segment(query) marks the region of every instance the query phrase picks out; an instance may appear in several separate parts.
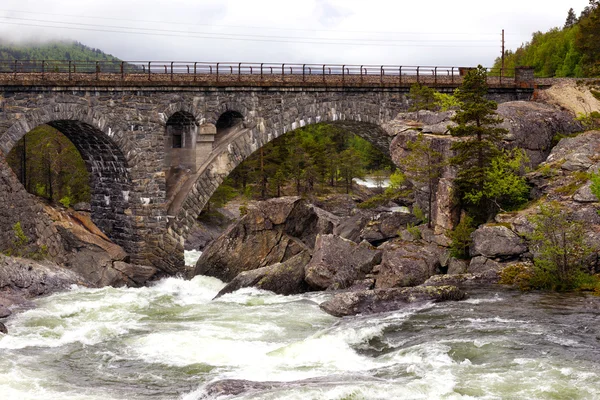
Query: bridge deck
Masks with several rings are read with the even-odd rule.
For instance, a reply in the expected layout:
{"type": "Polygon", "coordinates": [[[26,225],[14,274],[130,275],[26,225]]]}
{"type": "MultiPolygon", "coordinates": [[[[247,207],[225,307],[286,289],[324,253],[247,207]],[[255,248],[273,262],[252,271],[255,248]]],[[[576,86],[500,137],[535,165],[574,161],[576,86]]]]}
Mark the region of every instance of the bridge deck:
{"type": "MultiPolygon", "coordinates": [[[[6,73],[0,73],[0,86],[71,86],[98,87],[109,86],[132,87],[142,86],[146,87],[169,86],[198,87],[311,87],[320,88],[324,87],[359,88],[407,88],[416,83],[421,83],[428,86],[435,87],[454,88],[460,86],[463,80],[463,76],[401,75],[392,76],[388,75],[347,75],[337,74],[315,75],[276,75],[224,74],[220,75],[210,74],[150,74],[132,73],[128,74],[102,73],[6,73]]],[[[517,88],[514,78],[488,76],[488,85],[493,88],[517,88]]]]}

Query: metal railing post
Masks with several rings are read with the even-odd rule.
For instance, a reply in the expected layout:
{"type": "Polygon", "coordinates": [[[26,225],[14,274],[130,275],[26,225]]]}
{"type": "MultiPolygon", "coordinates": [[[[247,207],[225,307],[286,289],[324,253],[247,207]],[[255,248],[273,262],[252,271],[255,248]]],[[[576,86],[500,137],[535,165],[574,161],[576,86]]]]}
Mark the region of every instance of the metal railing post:
{"type": "Polygon", "coordinates": [[[417,67],[416,71],[417,73],[417,83],[421,82],[419,80],[419,71],[420,67],[417,67]]]}
{"type": "Polygon", "coordinates": [[[324,85],[326,83],[325,72],[325,66],[326,68],[325,63],[322,68],[322,73],[323,81],[324,85]]]}
{"type": "Polygon", "coordinates": [[[400,66],[399,69],[399,86],[403,85],[402,84],[402,66],[400,66]]]}
{"type": "Polygon", "coordinates": [[[360,69],[360,82],[362,86],[363,80],[363,67],[361,64],[360,69]]]}
{"type": "Polygon", "coordinates": [[[384,69],[382,65],[380,68],[380,84],[383,85],[383,81],[384,69]]]}
{"type": "Polygon", "coordinates": [[[99,80],[100,66],[98,61],[96,61],[96,80],[99,80]]]}
{"type": "Polygon", "coordinates": [[[124,80],[124,62],[121,62],[120,66],[121,74],[121,79],[124,80]]]}
{"type": "Polygon", "coordinates": [[[451,70],[451,83],[454,84],[454,68],[456,67],[452,67],[451,70]]]}
{"type": "Polygon", "coordinates": [[[305,82],[305,70],[306,64],[303,64],[302,69],[302,81],[305,82]]]}
{"type": "Polygon", "coordinates": [[[282,64],[282,81],[284,81],[285,69],[285,64],[282,64]]]}
{"type": "Polygon", "coordinates": [[[217,63],[216,66],[216,81],[219,82],[219,63],[217,63]]]}
{"type": "Polygon", "coordinates": [[[197,78],[197,62],[194,62],[194,72],[193,81],[196,82],[197,78]]]}
{"type": "Polygon", "coordinates": [[[342,84],[344,87],[345,83],[345,65],[343,65],[342,68],[342,84]]]}
{"type": "Polygon", "coordinates": [[[238,66],[238,82],[242,81],[241,80],[241,67],[242,63],[239,63],[238,66]]]}
{"type": "Polygon", "coordinates": [[[148,80],[151,81],[151,62],[148,62],[148,80]]]}
{"type": "Polygon", "coordinates": [[[170,69],[171,81],[173,81],[173,67],[174,63],[172,61],[170,64],[170,69]]]}
{"type": "Polygon", "coordinates": [[[72,77],[71,67],[72,63],[71,59],[70,61],[69,59],[69,81],[71,81],[72,77]]]}
{"type": "Polygon", "coordinates": [[[263,77],[263,65],[265,64],[261,63],[260,66],[260,79],[262,83],[263,77]]]}

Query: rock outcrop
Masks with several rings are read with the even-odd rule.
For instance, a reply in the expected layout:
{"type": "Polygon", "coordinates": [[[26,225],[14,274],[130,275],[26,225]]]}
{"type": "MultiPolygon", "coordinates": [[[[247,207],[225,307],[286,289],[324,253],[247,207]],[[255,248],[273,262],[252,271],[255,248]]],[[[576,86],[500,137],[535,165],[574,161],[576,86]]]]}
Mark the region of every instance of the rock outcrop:
{"type": "MultiPolygon", "coordinates": [[[[530,160],[530,165],[534,168],[544,161],[552,149],[551,145],[556,134],[569,135],[583,130],[581,123],[575,119],[573,114],[550,105],[532,102],[518,101],[499,104],[497,112],[505,121],[499,126],[509,130],[502,141],[505,148],[519,147],[525,150],[530,160]]],[[[390,153],[393,161],[397,164],[408,154],[408,142],[416,140],[418,134],[422,132],[432,149],[442,154],[446,160],[454,155],[451,149],[452,144],[459,139],[450,136],[448,130],[444,126],[452,125],[453,112],[434,113],[422,111],[418,113],[402,113],[394,120],[386,124],[384,128],[395,135],[390,148],[390,153]]],[[[453,228],[459,217],[459,211],[453,198],[452,181],[455,174],[454,168],[447,166],[434,189],[434,201],[432,207],[432,220],[435,232],[440,233],[453,228]]],[[[427,193],[417,193],[415,201],[424,211],[428,208],[427,193]]],[[[573,160],[566,165],[579,165],[579,161],[573,160]]]]}
{"type": "Polygon", "coordinates": [[[375,277],[375,287],[379,289],[399,287],[416,286],[421,284],[433,275],[439,272],[440,267],[447,264],[449,257],[447,250],[439,246],[421,241],[415,242],[394,241],[383,244],[379,249],[383,251],[382,260],[380,265],[376,266],[373,270],[375,277]]]}
{"type": "Polygon", "coordinates": [[[484,226],[476,230],[472,235],[473,244],[470,249],[470,253],[471,257],[482,256],[489,258],[514,258],[527,251],[527,247],[523,239],[518,235],[505,226],[499,225],[493,226],[484,226]]]}
{"type": "Polygon", "coordinates": [[[340,317],[361,314],[369,314],[392,311],[400,309],[412,303],[428,301],[438,302],[451,300],[458,301],[466,298],[466,293],[454,286],[416,286],[418,287],[402,288],[380,289],[352,292],[346,292],[337,294],[331,299],[321,304],[320,308],[324,311],[334,316],[340,317]]]}
{"type": "Polygon", "coordinates": [[[27,299],[43,295],[47,295],[59,291],[68,289],[74,284],[86,286],[93,286],[83,276],[65,268],[60,267],[52,262],[46,261],[39,262],[28,259],[9,257],[0,254],[0,310],[1,318],[11,315],[11,308],[27,302],[27,299]]]}
{"type": "Polygon", "coordinates": [[[254,287],[265,290],[271,291],[277,294],[286,295],[300,294],[309,291],[309,287],[305,281],[305,267],[310,259],[310,255],[308,251],[304,251],[283,262],[252,270],[241,272],[217,294],[216,298],[246,287],[254,287]]]}
{"type": "Polygon", "coordinates": [[[311,254],[317,234],[325,234],[332,233],[338,217],[312,206],[305,200],[298,197],[284,197],[256,203],[249,208],[247,213],[242,219],[232,226],[218,239],[213,242],[207,247],[198,261],[192,275],[207,275],[216,277],[226,282],[230,282],[240,273],[284,262],[297,254],[308,249],[311,254]]]}
{"type": "Polygon", "coordinates": [[[355,281],[363,280],[381,260],[381,252],[364,241],[359,244],[332,234],[317,236],[313,257],[305,268],[306,276],[306,282],[313,288],[317,290],[331,290],[344,289],[353,285],[355,281]]]}

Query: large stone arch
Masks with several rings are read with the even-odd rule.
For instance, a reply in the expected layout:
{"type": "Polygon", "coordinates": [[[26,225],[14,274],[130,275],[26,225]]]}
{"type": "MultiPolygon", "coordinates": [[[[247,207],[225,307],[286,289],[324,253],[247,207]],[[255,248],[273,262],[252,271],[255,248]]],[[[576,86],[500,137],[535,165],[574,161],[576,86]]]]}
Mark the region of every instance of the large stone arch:
{"type": "Polygon", "coordinates": [[[82,156],[90,176],[91,201],[92,219],[103,232],[116,243],[120,245],[130,254],[140,253],[143,246],[134,222],[135,208],[139,206],[134,200],[134,186],[130,171],[130,161],[127,156],[134,157],[136,152],[126,151],[131,148],[128,139],[123,132],[113,131],[106,119],[90,108],[66,103],[32,110],[24,114],[11,125],[0,137],[0,151],[7,155],[18,141],[34,128],[46,124],[58,130],[72,142],[82,156]]]}
{"type": "MultiPolygon", "coordinates": [[[[267,143],[284,134],[308,125],[320,123],[329,123],[337,125],[369,141],[388,155],[392,138],[381,128],[382,124],[392,119],[399,111],[395,106],[388,110],[385,105],[342,100],[334,101],[313,102],[302,109],[297,108],[292,112],[286,111],[285,104],[276,112],[265,117],[257,109],[239,108],[246,111],[250,118],[246,117],[246,128],[215,148],[210,158],[189,181],[187,186],[182,187],[183,194],[178,201],[170,205],[168,213],[170,218],[166,235],[169,241],[178,244],[178,251],[183,252],[183,244],[190,230],[206,203],[225,178],[243,161],[267,143]]],[[[184,265],[174,265],[174,270],[181,271],[184,265]]],[[[234,109],[230,105],[227,109],[234,109]]],[[[215,120],[214,115],[210,120],[215,120]]]]}

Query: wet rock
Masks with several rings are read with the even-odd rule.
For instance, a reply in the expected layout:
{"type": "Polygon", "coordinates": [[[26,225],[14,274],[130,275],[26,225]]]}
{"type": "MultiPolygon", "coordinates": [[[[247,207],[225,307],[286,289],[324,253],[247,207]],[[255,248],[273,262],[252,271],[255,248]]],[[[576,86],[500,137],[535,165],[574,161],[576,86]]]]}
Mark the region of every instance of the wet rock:
{"type": "Polygon", "coordinates": [[[381,260],[381,252],[365,242],[358,244],[346,239],[331,234],[329,235],[318,235],[316,242],[313,257],[306,266],[306,282],[312,287],[318,290],[331,290],[348,288],[354,281],[363,279],[381,260]]]}
{"type": "Polygon", "coordinates": [[[559,143],[553,148],[551,153],[546,160],[546,163],[561,162],[561,169],[569,171],[586,170],[596,163],[594,161],[596,156],[600,151],[600,131],[591,131],[574,137],[561,139],[559,143]]]}
{"type": "Polygon", "coordinates": [[[435,275],[428,279],[422,286],[455,286],[461,288],[461,289],[478,288],[485,286],[497,284],[500,276],[494,271],[486,271],[488,272],[476,273],[465,273],[450,275],[435,275]]]}
{"type": "Polygon", "coordinates": [[[273,265],[249,271],[245,271],[239,274],[217,294],[217,298],[245,287],[255,287],[260,289],[272,291],[277,294],[286,295],[300,294],[308,291],[309,287],[304,280],[305,276],[305,267],[310,259],[310,254],[306,251],[303,252],[293,257],[282,263],[278,263],[273,265]]]}
{"type": "Polygon", "coordinates": [[[372,269],[376,277],[376,288],[380,289],[385,288],[415,286],[424,282],[430,277],[436,273],[441,266],[441,259],[447,258],[447,250],[431,244],[399,242],[387,243],[379,247],[383,252],[381,264],[372,269]]]}
{"type": "Polygon", "coordinates": [[[5,325],[1,322],[0,323],[0,333],[4,334],[8,334],[8,331],[5,325]]]}
{"type": "Polygon", "coordinates": [[[471,236],[473,241],[470,251],[471,256],[477,256],[481,255],[489,258],[500,257],[514,257],[528,251],[523,239],[505,226],[500,225],[498,226],[483,226],[476,230],[471,236]]]}
{"type": "Polygon", "coordinates": [[[248,392],[268,390],[281,385],[281,382],[257,382],[245,380],[239,380],[229,379],[227,380],[222,380],[209,384],[205,389],[206,398],[212,398],[224,396],[236,396],[248,392]]]}
{"type": "Polygon", "coordinates": [[[13,314],[12,313],[9,309],[1,305],[0,306],[0,318],[6,318],[13,314]]]}
{"type": "Polygon", "coordinates": [[[0,292],[6,292],[16,296],[21,296],[26,298],[48,294],[67,289],[74,284],[89,286],[90,284],[83,277],[76,273],[50,262],[38,262],[27,259],[7,257],[0,254],[0,292]]]}
{"type": "Polygon", "coordinates": [[[336,220],[329,213],[317,211],[303,199],[296,197],[284,197],[260,202],[250,206],[246,215],[239,221],[228,229],[223,235],[206,247],[195,268],[192,272],[192,277],[199,274],[216,277],[228,283],[242,272],[256,269],[283,262],[305,250],[311,252],[317,235],[332,233],[335,226],[336,220]]]}
{"type": "Polygon", "coordinates": [[[159,272],[156,268],[148,266],[139,265],[131,264],[123,262],[114,262],[112,266],[113,268],[123,274],[123,283],[129,286],[136,286],[140,287],[145,285],[149,281],[153,279],[159,272]]]}
{"type": "Polygon", "coordinates": [[[321,304],[320,308],[324,311],[334,316],[340,317],[361,314],[369,314],[393,311],[403,308],[412,303],[418,302],[429,301],[439,302],[452,300],[456,301],[466,299],[466,293],[454,286],[416,286],[418,287],[402,288],[379,289],[355,292],[349,292],[339,293],[331,299],[321,304]]]}

